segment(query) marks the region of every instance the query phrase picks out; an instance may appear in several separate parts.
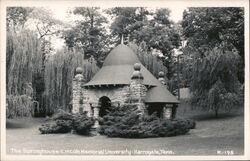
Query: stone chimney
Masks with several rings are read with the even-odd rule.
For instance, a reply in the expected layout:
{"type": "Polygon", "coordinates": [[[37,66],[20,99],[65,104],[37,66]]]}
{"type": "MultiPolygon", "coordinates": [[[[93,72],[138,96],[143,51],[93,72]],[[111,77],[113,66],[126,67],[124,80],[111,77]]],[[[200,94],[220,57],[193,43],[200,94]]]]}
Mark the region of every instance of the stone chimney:
{"type": "Polygon", "coordinates": [[[145,85],[143,85],[143,80],[144,78],[141,72],[140,73],[141,68],[141,64],[137,63],[135,64],[134,65],[134,71],[131,77],[130,89],[131,93],[130,98],[131,96],[131,102],[135,104],[137,107],[140,115],[144,113],[145,111],[145,105],[144,101],[146,96],[147,89],[145,85]]]}

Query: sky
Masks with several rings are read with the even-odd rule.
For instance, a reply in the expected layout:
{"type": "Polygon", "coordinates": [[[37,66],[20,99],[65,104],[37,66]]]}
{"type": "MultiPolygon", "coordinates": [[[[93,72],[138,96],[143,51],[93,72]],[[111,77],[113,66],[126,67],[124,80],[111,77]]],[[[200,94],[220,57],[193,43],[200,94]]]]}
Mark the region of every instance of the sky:
{"type": "MultiPolygon", "coordinates": [[[[183,11],[187,8],[184,6],[177,6],[179,7],[173,6],[168,6],[170,7],[166,7],[169,8],[171,10],[170,19],[174,21],[174,22],[178,22],[178,21],[182,20],[182,15],[183,11]]],[[[57,18],[61,20],[67,20],[70,18],[68,17],[67,16],[67,10],[69,9],[71,9],[66,6],[60,6],[60,8],[58,7],[50,7],[50,8],[53,13],[56,19],[57,18]]]]}
{"type": "MultiPolygon", "coordinates": [[[[72,16],[70,17],[67,12],[73,8],[70,8],[66,6],[62,6],[58,7],[50,7],[47,9],[51,10],[55,18],[70,24],[74,23],[73,22],[72,16]]],[[[173,6],[168,6],[167,9],[168,7],[171,11],[170,15],[170,19],[174,21],[174,22],[178,22],[178,21],[182,20],[182,15],[183,11],[187,8],[184,6],[177,6],[179,7],[173,6]]],[[[64,45],[64,41],[63,39],[55,38],[51,38],[52,44],[55,49],[61,49],[64,45]]]]}

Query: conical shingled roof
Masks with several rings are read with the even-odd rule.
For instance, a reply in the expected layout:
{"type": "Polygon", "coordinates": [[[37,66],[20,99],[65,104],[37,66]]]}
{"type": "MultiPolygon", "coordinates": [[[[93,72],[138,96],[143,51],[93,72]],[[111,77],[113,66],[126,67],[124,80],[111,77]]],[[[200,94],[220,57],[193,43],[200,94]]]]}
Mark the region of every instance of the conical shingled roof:
{"type": "MultiPolygon", "coordinates": [[[[84,86],[88,86],[109,85],[129,85],[131,81],[131,77],[134,70],[133,65],[136,63],[140,63],[139,59],[138,58],[131,48],[123,44],[120,44],[111,51],[104,61],[103,66],[96,74],[92,79],[91,81],[84,85],[84,86]]],[[[156,86],[157,82],[152,74],[143,66],[142,67],[141,72],[144,77],[143,84],[151,86],[156,86]]]]}
{"type": "Polygon", "coordinates": [[[138,58],[132,50],[132,49],[127,46],[123,44],[120,44],[112,50],[106,58],[103,64],[103,66],[107,66],[122,65],[134,65],[134,64],[139,62],[139,60],[138,58]]]}
{"type": "MultiPolygon", "coordinates": [[[[139,59],[138,58],[134,52],[127,46],[123,44],[120,44],[112,50],[105,60],[103,66],[95,75],[91,80],[91,81],[85,84],[84,86],[88,86],[111,85],[129,85],[131,81],[131,77],[134,70],[134,64],[136,63],[140,63],[139,59]]],[[[148,86],[152,86],[147,93],[147,96],[145,102],[151,103],[155,102],[174,103],[178,103],[178,100],[159,82],[141,63],[141,72],[144,78],[143,80],[143,84],[148,86]]]]}

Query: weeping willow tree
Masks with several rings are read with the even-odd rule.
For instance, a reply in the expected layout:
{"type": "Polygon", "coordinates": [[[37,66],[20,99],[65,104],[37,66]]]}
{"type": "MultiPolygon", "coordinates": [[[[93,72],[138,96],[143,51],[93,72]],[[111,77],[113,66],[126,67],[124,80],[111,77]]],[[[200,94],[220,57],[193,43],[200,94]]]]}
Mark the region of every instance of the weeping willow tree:
{"type": "Polygon", "coordinates": [[[56,111],[58,109],[62,109],[67,110],[70,103],[72,99],[72,81],[74,77],[75,73],[75,69],[78,67],[82,67],[84,71],[83,74],[87,81],[91,79],[92,77],[98,70],[95,59],[94,58],[84,59],[84,52],[80,50],[70,51],[64,49],[57,52],[56,54],[49,57],[45,65],[45,83],[44,102],[46,109],[45,113],[49,115],[56,111]]]}
{"type": "Polygon", "coordinates": [[[6,61],[6,75],[7,107],[7,118],[30,116],[33,108],[35,91],[33,89],[33,77],[35,73],[39,73],[41,68],[41,59],[40,41],[35,33],[31,31],[27,30],[23,30],[19,32],[14,32],[10,30],[7,33],[7,38],[6,61]]]}
{"type": "Polygon", "coordinates": [[[192,66],[192,70],[191,74],[192,78],[190,89],[192,93],[191,103],[196,107],[205,110],[212,111],[215,113],[215,117],[217,117],[220,110],[230,111],[233,107],[234,108],[242,102],[240,101],[245,101],[240,97],[244,96],[244,90],[241,90],[242,86],[238,79],[237,75],[238,69],[239,71],[238,64],[240,61],[240,57],[236,49],[230,49],[228,45],[221,44],[210,51],[206,52],[202,58],[199,57],[194,59],[194,62],[192,66]]]}

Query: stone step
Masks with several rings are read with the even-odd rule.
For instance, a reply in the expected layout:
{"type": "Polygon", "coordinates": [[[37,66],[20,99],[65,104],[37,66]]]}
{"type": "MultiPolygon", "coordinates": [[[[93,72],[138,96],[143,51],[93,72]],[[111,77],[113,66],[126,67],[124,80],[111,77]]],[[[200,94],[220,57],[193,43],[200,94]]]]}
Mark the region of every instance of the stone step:
{"type": "Polygon", "coordinates": [[[94,136],[100,135],[98,132],[96,128],[91,128],[90,133],[92,135],[96,135],[94,136]]]}

